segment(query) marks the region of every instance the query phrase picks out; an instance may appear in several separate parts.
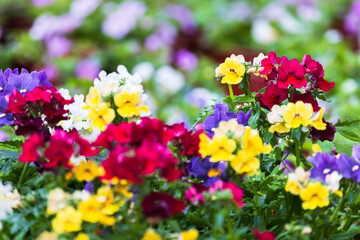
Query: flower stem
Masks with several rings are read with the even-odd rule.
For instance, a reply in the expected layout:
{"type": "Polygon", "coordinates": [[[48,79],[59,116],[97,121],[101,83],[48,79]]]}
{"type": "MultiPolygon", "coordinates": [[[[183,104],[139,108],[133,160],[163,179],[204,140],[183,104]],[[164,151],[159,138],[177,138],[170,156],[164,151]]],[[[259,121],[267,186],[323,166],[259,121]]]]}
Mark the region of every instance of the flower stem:
{"type": "Polygon", "coordinates": [[[29,164],[30,163],[26,163],[22,170],[17,186],[19,188],[21,185],[25,175],[26,175],[28,170],[29,164]]]}
{"type": "Polygon", "coordinates": [[[228,84],[229,89],[229,93],[232,100],[233,103],[234,101],[234,96],[232,86],[231,84],[228,84]]]}
{"type": "Polygon", "coordinates": [[[336,207],[330,219],[330,222],[334,222],[333,221],[337,215],[338,212],[346,199],[348,198],[352,188],[353,184],[353,182],[349,182],[351,183],[349,184],[345,194],[341,199],[340,201],[336,207]]]}
{"type": "Polygon", "coordinates": [[[300,165],[300,155],[299,142],[296,138],[295,141],[295,147],[296,163],[296,167],[299,167],[300,165]]]}

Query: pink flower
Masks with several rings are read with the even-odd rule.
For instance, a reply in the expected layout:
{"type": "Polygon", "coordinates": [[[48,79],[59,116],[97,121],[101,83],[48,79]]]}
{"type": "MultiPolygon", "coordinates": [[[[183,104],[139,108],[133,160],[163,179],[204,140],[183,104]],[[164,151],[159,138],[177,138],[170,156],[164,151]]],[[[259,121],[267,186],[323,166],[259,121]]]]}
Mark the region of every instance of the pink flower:
{"type": "Polygon", "coordinates": [[[210,186],[209,191],[210,194],[212,194],[220,190],[225,190],[227,189],[231,190],[233,196],[233,200],[238,206],[239,207],[244,207],[244,204],[242,200],[243,196],[243,192],[241,188],[239,188],[232,182],[224,182],[221,180],[219,180],[214,183],[214,184],[210,186]]]}
{"type": "Polygon", "coordinates": [[[195,187],[190,187],[185,193],[185,198],[193,205],[197,205],[205,203],[205,200],[203,195],[199,192],[198,191],[195,187]]]}

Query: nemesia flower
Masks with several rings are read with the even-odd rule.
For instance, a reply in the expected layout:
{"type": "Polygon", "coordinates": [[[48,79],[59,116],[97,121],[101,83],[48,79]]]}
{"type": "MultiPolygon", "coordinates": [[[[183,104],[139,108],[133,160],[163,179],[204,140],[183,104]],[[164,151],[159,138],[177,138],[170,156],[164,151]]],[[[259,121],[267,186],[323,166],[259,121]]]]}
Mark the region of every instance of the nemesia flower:
{"type": "Polygon", "coordinates": [[[274,233],[270,232],[271,231],[266,231],[261,233],[258,229],[255,229],[254,232],[255,237],[259,240],[274,240],[276,239],[274,233]]]}
{"type": "Polygon", "coordinates": [[[311,138],[313,141],[318,140],[322,141],[322,142],[327,140],[328,141],[332,142],[334,139],[334,138],[336,131],[336,129],[331,122],[327,122],[325,120],[326,126],[325,130],[319,130],[313,127],[312,127],[310,132],[311,138]]]}
{"type": "Polygon", "coordinates": [[[285,122],[286,127],[291,128],[296,128],[300,126],[300,125],[307,126],[311,123],[311,119],[313,112],[312,106],[309,104],[305,104],[301,101],[299,101],[294,104],[295,103],[288,103],[287,108],[284,112],[283,114],[283,118],[285,122]]]}
{"type": "Polygon", "coordinates": [[[242,147],[246,154],[252,156],[256,156],[260,153],[269,153],[272,149],[271,145],[263,145],[263,143],[262,139],[259,135],[258,131],[249,127],[247,127],[245,131],[245,133],[242,139],[242,147]]]}
{"type": "Polygon", "coordinates": [[[75,178],[79,181],[91,181],[100,175],[100,171],[99,168],[94,161],[81,161],[79,165],[73,168],[73,171],[75,175],[75,178]]]}
{"type": "Polygon", "coordinates": [[[65,233],[68,232],[77,232],[77,231],[81,230],[82,219],[81,218],[81,213],[70,206],[68,206],[57,213],[55,218],[52,221],[52,227],[55,232],[59,234],[65,233]]]}
{"type": "Polygon", "coordinates": [[[210,162],[225,161],[231,161],[235,156],[232,154],[236,148],[236,143],[234,140],[230,139],[225,135],[216,135],[209,141],[209,145],[208,147],[210,155],[210,162]]]}
{"type": "Polygon", "coordinates": [[[193,205],[197,205],[205,203],[205,201],[204,197],[200,191],[199,193],[195,187],[192,187],[187,190],[186,190],[185,194],[185,198],[193,205]]]}
{"type": "Polygon", "coordinates": [[[52,232],[45,231],[41,233],[36,240],[58,240],[58,235],[56,233],[52,232]]]}
{"type": "Polygon", "coordinates": [[[334,171],[331,173],[326,175],[325,179],[325,183],[327,187],[330,192],[335,192],[339,190],[339,182],[342,178],[342,175],[335,171],[334,171]]]}
{"type": "Polygon", "coordinates": [[[142,240],[162,240],[162,238],[154,231],[156,230],[151,229],[147,229],[144,235],[141,239],[142,240]]]}
{"type": "Polygon", "coordinates": [[[100,63],[97,59],[93,59],[89,58],[87,59],[83,59],[77,63],[75,71],[76,76],[79,78],[83,79],[87,79],[91,80],[95,78],[97,76],[101,69],[100,68],[100,63]]]}
{"type": "Polygon", "coordinates": [[[89,236],[84,233],[79,233],[74,240],[90,240],[90,238],[88,237],[89,236]]]}
{"type": "Polygon", "coordinates": [[[233,199],[232,200],[236,203],[238,207],[244,207],[244,204],[242,200],[243,196],[243,192],[241,188],[239,188],[232,182],[224,182],[220,180],[219,180],[209,187],[209,193],[212,194],[220,190],[221,191],[229,189],[231,191],[233,199]]]}
{"type": "Polygon", "coordinates": [[[150,222],[157,222],[163,219],[168,218],[183,211],[186,206],[182,200],[178,200],[174,198],[170,195],[165,193],[152,192],[143,198],[142,204],[143,214],[147,217],[150,222]]]}
{"type": "Polygon", "coordinates": [[[272,124],[269,129],[270,132],[286,133],[290,131],[290,128],[287,127],[283,119],[283,115],[286,110],[287,110],[287,106],[283,105],[282,106],[276,105],[274,105],[271,110],[267,115],[268,122],[272,124]]]}
{"type": "Polygon", "coordinates": [[[183,49],[180,49],[175,55],[175,63],[181,68],[187,71],[190,71],[194,70],[197,66],[198,65],[198,61],[197,56],[193,53],[187,50],[183,49]]]}
{"type": "Polygon", "coordinates": [[[295,103],[299,101],[303,101],[302,102],[311,104],[314,112],[318,112],[321,108],[319,107],[318,103],[310,93],[307,93],[299,94],[295,92],[293,94],[293,101],[291,102],[295,103]]]}
{"type": "Polygon", "coordinates": [[[198,229],[193,228],[186,231],[182,231],[178,239],[179,240],[196,240],[198,238],[199,234],[200,233],[196,230],[198,229]]]}
{"type": "Polygon", "coordinates": [[[258,101],[259,101],[261,106],[269,110],[271,110],[274,105],[278,105],[286,99],[288,98],[288,94],[287,90],[280,88],[275,84],[271,83],[266,89],[264,94],[258,94],[255,96],[259,98],[258,101]]]}
{"type": "Polygon", "coordinates": [[[278,69],[278,81],[277,83],[280,89],[281,88],[288,89],[288,86],[291,85],[295,88],[299,88],[304,87],[307,85],[307,81],[306,81],[303,68],[299,63],[297,59],[294,59],[290,61],[283,61],[281,65],[278,69]]]}
{"type": "Polygon", "coordinates": [[[182,73],[167,65],[165,65],[158,69],[155,73],[154,78],[158,91],[159,91],[164,94],[173,94],[179,91],[184,87],[185,83],[185,78],[182,73]]]}
{"type": "Polygon", "coordinates": [[[149,111],[147,106],[142,105],[140,101],[140,93],[138,92],[130,92],[126,90],[125,90],[120,93],[116,94],[114,97],[114,102],[117,107],[117,111],[120,116],[124,117],[128,117],[139,116],[142,111],[147,112],[149,111]]]}
{"type": "Polygon", "coordinates": [[[52,189],[49,193],[48,198],[47,211],[46,209],[47,214],[54,214],[63,209],[67,206],[67,200],[69,200],[71,196],[70,194],[65,192],[60,188],[54,188],[56,189],[52,189]]]}
{"type": "Polygon", "coordinates": [[[213,129],[218,127],[219,123],[222,121],[228,121],[229,119],[236,118],[239,124],[246,126],[248,125],[248,119],[249,119],[251,115],[251,111],[250,111],[245,114],[245,113],[241,111],[237,114],[233,112],[229,112],[228,109],[228,105],[225,103],[219,103],[214,105],[214,114],[209,115],[204,121],[202,125],[204,131],[205,130],[206,131],[208,136],[214,136],[213,129]]]}
{"type": "Polygon", "coordinates": [[[271,80],[275,79],[277,70],[277,65],[281,64],[283,61],[287,61],[288,59],[285,57],[277,57],[275,52],[273,51],[269,53],[267,57],[264,58],[261,62],[262,71],[261,69],[259,72],[260,74],[266,77],[266,79],[271,80]]]}
{"type": "Polygon", "coordinates": [[[190,9],[183,5],[178,5],[168,4],[164,9],[164,13],[169,17],[174,19],[178,21],[182,30],[186,33],[189,34],[193,33],[196,29],[196,23],[193,14],[190,9]]]}
{"type": "Polygon", "coordinates": [[[71,41],[68,39],[62,36],[53,36],[46,40],[47,53],[50,57],[54,58],[61,57],[67,54],[71,51],[73,45],[71,41]]]}
{"type": "Polygon", "coordinates": [[[329,205],[329,201],[328,196],[329,196],[329,192],[326,187],[325,187],[319,182],[310,182],[307,186],[306,188],[301,191],[300,196],[301,200],[303,200],[302,206],[304,210],[313,210],[318,207],[324,207],[329,205]]]}
{"type": "Polygon", "coordinates": [[[17,207],[18,204],[14,197],[15,192],[12,189],[12,188],[11,184],[4,184],[1,180],[0,183],[0,230],[2,229],[2,225],[1,220],[5,219],[6,217],[12,213],[13,213],[13,208],[17,207]]]}
{"type": "Polygon", "coordinates": [[[248,176],[252,176],[256,174],[258,174],[258,170],[260,166],[260,164],[259,159],[248,154],[247,154],[245,150],[242,150],[238,152],[236,156],[230,163],[231,166],[234,171],[239,174],[245,174],[248,176]]]}
{"type": "Polygon", "coordinates": [[[240,62],[244,62],[242,57],[232,54],[230,57],[226,58],[224,63],[220,64],[218,68],[216,70],[216,77],[222,77],[221,82],[221,83],[234,84],[239,84],[242,80],[245,73],[245,66],[240,62]]]}
{"type": "Polygon", "coordinates": [[[325,182],[326,176],[328,174],[330,174],[335,171],[340,173],[342,169],[340,164],[343,164],[340,159],[339,159],[335,156],[329,153],[325,153],[317,152],[314,157],[309,157],[307,160],[313,164],[313,168],[311,169],[311,173],[310,177],[313,179],[320,181],[325,182]]]}
{"type": "Polygon", "coordinates": [[[219,162],[210,162],[208,157],[204,159],[202,159],[199,157],[194,157],[190,162],[187,168],[189,172],[189,174],[199,179],[205,180],[205,185],[207,186],[213,183],[219,179],[220,178],[225,178],[226,169],[227,167],[226,163],[221,161],[219,162]]]}
{"type": "Polygon", "coordinates": [[[43,135],[40,135],[36,133],[35,133],[31,135],[29,139],[25,141],[22,147],[23,151],[23,152],[19,157],[19,161],[22,162],[35,162],[40,156],[40,152],[39,154],[38,148],[44,146],[44,141],[45,139],[43,135]]]}
{"type": "Polygon", "coordinates": [[[285,188],[285,190],[289,192],[294,195],[299,195],[303,189],[304,189],[307,184],[309,180],[310,172],[305,172],[303,168],[301,167],[297,167],[294,172],[288,174],[288,179],[285,188]]]}

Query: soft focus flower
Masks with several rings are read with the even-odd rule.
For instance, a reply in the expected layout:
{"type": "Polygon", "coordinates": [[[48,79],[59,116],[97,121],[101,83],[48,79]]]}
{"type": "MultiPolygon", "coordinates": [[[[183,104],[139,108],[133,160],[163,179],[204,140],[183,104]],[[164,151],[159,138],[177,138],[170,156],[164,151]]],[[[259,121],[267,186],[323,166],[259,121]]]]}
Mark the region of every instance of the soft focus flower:
{"type": "Polygon", "coordinates": [[[243,196],[243,192],[241,188],[239,188],[232,182],[224,182],[221,180],[219,180],[209,187],[209,193],[212,194],[213,194],[219,191],[230,190],[230,191],[232,195],[232,200],[236,203],[238,207],[244,207],[244,204],[242,200],[243,196]]]}
{"type": "Polygon", "coordinates": [[[70,52],[70,51],[72,47],[72,42],[68,39],[64,37],[60,36],[54,36],[46,40],[47,52],[49,56],[54,58],[63,56],[70,52]]]}
{"type": "Polygon", "coordinates": [[[90,238],[88,237],[89,236],[84,233],[80,233],[76,236],[77,237],[73,239],[76,240],[90,240],[90,238]]]}
{"type": "Polygon", "coordinates": [[[196,30],[196,23],[193,14],[190,9],[185,6],[181,5],[174,5],[170,4],[172,5],[167,5],[164,10],[164,11],[167,16],[176,20],[180,23],[181,28],[185,33],[190,34],[196,30]]]}
{"type": "Polygon", "coordinates": [[[182,200],[178,200],[174,198],[170,195],[165,193],[152,192],[143,198],[142,204],[143,214],[147,217],[150,222],[158,222],[158,221],[172,216],[183,211],[187,205],[182,200]]]}
{"type": "Polygon", "coordinates": [[[179,50],[175,55],[175,63],[181,68],[187,71],[191,71],[195,69],[196,68],[198,64],[198,60],[196,55],[188,50],[182,49],[183,50],[179,50]]]}
{"type": "Polygon", "coordinates": [[[325,187],[319,182],[310,182],[305,189],[301,190],[300,197],[303,201],[302,206],[304,210],[313,210],[318,207],[323,207],[329,205],[329,201],[328,196],[329,196],[329,192],[326,187],[325,187]]]}
{"type": "Polygon", "coordinates": [[[75,173],[75,178],[79,181],[91,181],[97,177],[98,177],[100,173],[99,168],[95,162],[93,161],[81,161],[79,165],[73,168],[73,172],[75,173]]]}
{"type": "Polygon", "coordinates": [[[240,150],[237,154],[235,158],[230,162],[231,167],[233,168],[236,173],[241,174],[245,174],[248,176],[253,176],[254,174],[258,174],[258,170],[260,166],[260,164],[259,159],[248,154],[247,154],[245,150],[240,150]]]}
{"type": "Polygon", "coordinates": [[[89,58],[90,59],[84,59],[79,61],[76,66],[75,73],[77,78],[93,80],[97,76],[101,69],[100,63],[97,59],[93,59],[89,58]]]}
{"type": "Polygon", "coordinates": [[[151,229],[147,229],[144,235],[141,239],[142,240],[162,240],[162,238],[154,231],[156,230],[151,229]]]}
{"type": "Polygon", "coordinates": [[[186,190],[185,194],[185,198],[193,205],[197,205],[205,203],[205,201],[204,197],[201,192],[197,192],[199,191],[194,187],[192,187],[187,190],[186,190]]]}
{"type": "Polygon", "coordinates": [[[156,88],[163,93],[168,93],[173,94],[177,92],[182,89],[185,84],[185,79],[182,73],[169,66],[165,65],[167,66],[163,66],[157,70],[155,74],[154,79],[156,83],[156,88]]]}
{"type": "Polygon", "coordinates": [[[52,223],[52,227],[55,232],[59,234],[65,233],[68,232],[76,232],[80,230],[81,230],[81,226],[82,222],[81,213],[70,206],[69,206],[59,211],[56,216],[53,220],[52,223]]]}
{"type": "Polygon", "coordinates": [[[109,36],[117,39],[121,39],[127,35],[136,25],[139,18],[142,17],[146,10],[146,6],[143,2],[137,1],[125,1],[118,5],[117,9],[109,14],[107,18],[102,24],[102,30],[105,34],[109,36]]]}
{"type": "Polygon", "coordinates": [[[144,82],[147,81],[153,76],[154,72],[154,67],[152,63],[150,62],[142,62],[138,64],[133,68],[133,69],[132,73],[135,74],[135,73],[139,74],[141,78],[144,82]]]}
{"type": "Polygon", "coordinates": [[[294,195],[299,195],[302,190],[304,189],[308,182],[310,174],[310,172],[305,172],[305,170],[301,167],[297,167],[294,172],[288,174],[288,179],[285,188],[285,190],[293,194],[294,195]]]}
{"type": "Polygon", "coordinates": [[[33,5],[37,7],[42,7],[52,4],[54,1],[55,0],[32,0],[33,5]]]}
{"type": "Polygon", "coordinates": [[[58,237],[56,233],[52,232],[45,231],[41,233],[36,240],[58,240],[58,237]]]}
{"type": "Polygon", "coordinates": [[[224,178],[225,176],[227,166],[226,163],[221,161],[217,162],[210,162],[208,157],[204,159],[199,158],[201,157],[196,157],[191,160],[188,166],[189,175],[190,174],[197,178],[205,180],[205,185],[207,186],[213,183],[220,178],[224,178]]]}
{"type": "Polygon", "coordinates": [[[186,93],[185,97],[188,103],[201,109],[212,104],[213,104],[213,100],[215,100],[219,98],[221,96],[216,93],[212,92],[211,92],[205,88],[199,88],[194,88],[187,93],[186,93]]]}
{"type": "Polygon", "coordinates": [[[47,214],[54,214],[63,209],[67,206],[67,200],[71,199],[70,198],[70,194],[65,192],[60,188],[55,188],[49,192],[48,198],[47,211],[46,209],[47,214]]]}
{"type": "Polygon", "coordinates": [[[209,142],[208,151],[209,149],[209,156],[211,156],[210,161],[211,162],[226,161],[230,161],[236,157],[233,154],[233,153],[236,147],[236,143],[234,140],[230,139],[224,135],[219,135],[221,136],[215,135],[209,142]]]}
{"type": "Polygon", "coordinates": [[[13,213],[13,208],[18,206],[19,204],[17,198],[14,194],[19,195],[14,192],[13,192],[11,184],[3,184],[1,180],[0,182],[0,230],[2,229],[2,225],[1,220],[5,219],[7,216],[8,215],[13,213]]]}
{"type": "Polygon", "coordinates": [[[276,239],[274,233],[270,232],[271,231],[266,231],[261,233],[258,229],[255,229],[254,232],[255,237],[259,240],[274,240],[276,239]]]}
{"type": "Polygon", "coordinates": [[[241,62],[239,58],[239,56],[235,56],[233,53],[230,57],[226,58],[225,62],[219,65],[219,66],[216,71],[216,77],[223,77],[221,81],[221,83],[233,84],[237,84],[241,82],[245,73],[245,67],[241,62]]]}
{"type": "Polygon", "coordinates": [[[8,135],[4,132],[5,131],[0,130],[0,142],[8,141],[9,139],[8,135]]]}
{"type": "Polygon", "coordinates": [[[194,228],[190,229],[191,230],[181,232],[180,236],[179,236],[178,240],[196,240],[198,238],[199,234],[199,232],[194,228]]]}

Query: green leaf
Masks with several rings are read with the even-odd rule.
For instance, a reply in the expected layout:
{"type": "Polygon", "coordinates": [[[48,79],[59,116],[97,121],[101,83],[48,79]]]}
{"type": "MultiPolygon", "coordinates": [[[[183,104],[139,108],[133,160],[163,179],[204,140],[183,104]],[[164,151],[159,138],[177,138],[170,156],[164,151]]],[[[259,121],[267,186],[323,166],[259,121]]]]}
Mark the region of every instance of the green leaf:
{"type": "Polygon", "coordinates": [[[353,141],[360,142],[360,129],[358,125],[356,126],[351,126],[353,127],[348,126],[344,126],[336,127],[337,132],[343,136],[344,137],[348,139],[353,141]]]}
{"type": "Polygon", "coordinates": [[[249,119],[249,126],[254,129],[256,128],[257,122],[259,118],[261,111],[260,105],[258,101],[255,105],[254,110],[252,112],[253,114],[252,115],[249,119]]]}
{"type": "Polygon", "coordinates": [[[343,126],[348,126],[356,123],[360,123],[360,119],[355,119],[357,120],[348,120],[342,121],[338,120],[338,122],[333,126],[337,127],[335,128],[343,126]]]}
{"type": "Polygon", "coordinates": [[[6,141],[2,142],[0,142],[0,149],[3,150],[11,150],[20,152],[22,149],[23,140],[19,139],[15,139],[15,140],[6,141]]]}
{"type": "Polygon", "coordinates": [[[237,95],[239,96],[235,96],[234,102],[239,103],[250,103],[254,101],[255,100],[253,96],[241,95],[237,95]]]}

